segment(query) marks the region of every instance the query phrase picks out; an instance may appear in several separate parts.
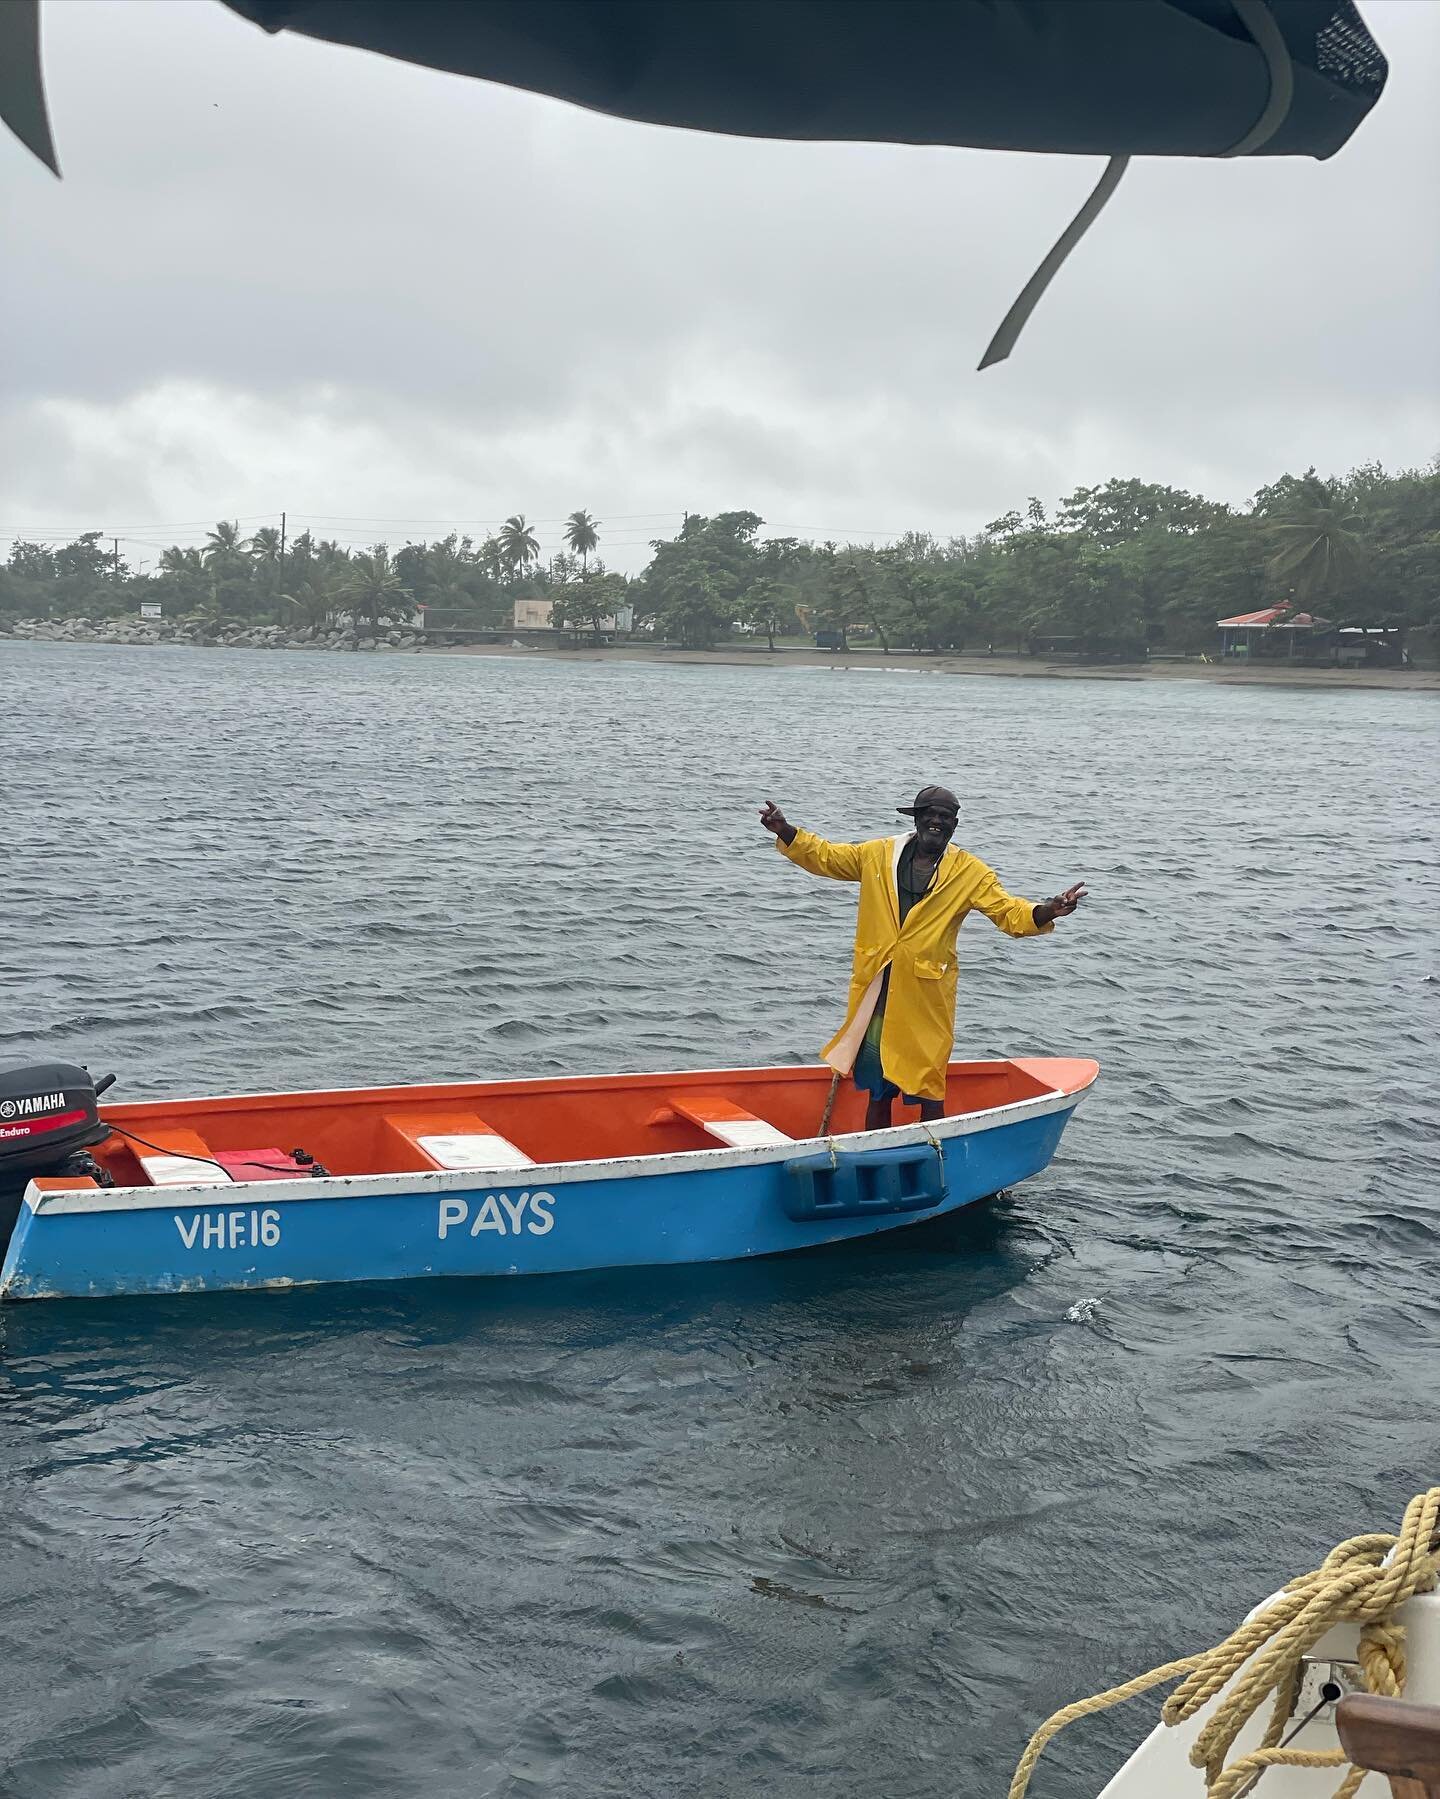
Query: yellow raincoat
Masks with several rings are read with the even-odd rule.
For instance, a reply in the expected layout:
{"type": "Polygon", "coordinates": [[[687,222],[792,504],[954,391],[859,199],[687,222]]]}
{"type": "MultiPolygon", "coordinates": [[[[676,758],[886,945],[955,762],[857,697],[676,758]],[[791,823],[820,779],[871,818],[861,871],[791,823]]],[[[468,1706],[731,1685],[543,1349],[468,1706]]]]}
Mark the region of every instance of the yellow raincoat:
{"type": "Polygon", "coordinates": [[[913,905],[901,927],[897,878],[900,854],[910,834],[855,844],[832,843],[799,828],[791,845],[775,839],[781,854],[813,874],[861,884],[847,1016],[843,1027],[821,1052],[824,1061],[844,1075],[851,1072],[880,994],[884,969],[891,969],[881,1040],[881,1061],[885,1077],[906,1094],[937,1100],[945,1099],[947,1068],[953,1047],[957,978],[956,935],[969,910],[978,910],[1009,935],[1021,937],[1051,932],[1054,924],[1036,927],[1031,902],[1007,894],[993,869],[970,853],[948,846],[928,895],[913,905]]]}

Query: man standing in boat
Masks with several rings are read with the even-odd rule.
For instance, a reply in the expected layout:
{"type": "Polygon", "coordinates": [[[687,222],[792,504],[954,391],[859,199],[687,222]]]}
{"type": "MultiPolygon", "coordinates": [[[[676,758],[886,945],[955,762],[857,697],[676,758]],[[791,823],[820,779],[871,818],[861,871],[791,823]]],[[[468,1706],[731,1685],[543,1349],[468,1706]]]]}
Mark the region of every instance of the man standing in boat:
{"type": "Polygon", "coordinates": [[[957,976],[956,935],[968,911],[979,910],[1009,936],[1023,937],[1050,932],[1056,919],[1070,916],[1087,894],[1083,882],[1038,905],[1006,893],[992,867],[949,843],[958,822],[959,802],[950,790],[932,784],[921,789],[912,806],[896,808],[915,820],[913,833],[856,844],[832,843],[790,823],[773,801],[767,801],[759,816],[783,856],[815,875],[860,883],[860,897],[847,1018],[821,1055],[838,1074],[853,1073],[857,1087],[869,1093],[865,1129],[888,1128],[896,1096],[919,1106],[922,1120],[943,1116],[948,1066],[953,1049],[957,976]]]}

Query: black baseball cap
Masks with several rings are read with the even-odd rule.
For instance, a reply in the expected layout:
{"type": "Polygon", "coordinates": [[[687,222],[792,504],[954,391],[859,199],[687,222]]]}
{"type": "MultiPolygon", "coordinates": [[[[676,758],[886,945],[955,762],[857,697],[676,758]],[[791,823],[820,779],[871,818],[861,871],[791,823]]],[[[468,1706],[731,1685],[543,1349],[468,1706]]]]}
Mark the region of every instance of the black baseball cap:
{"type": "Polygon", "coordinates": [[[901,806],[896,809],[900,814],[913,817],[922,811],[932,809],[948,812],[957,818],[960,808],[958,798],[948,789],[938,785],[927,785],[918,792],[912,806],[901,806]]]}

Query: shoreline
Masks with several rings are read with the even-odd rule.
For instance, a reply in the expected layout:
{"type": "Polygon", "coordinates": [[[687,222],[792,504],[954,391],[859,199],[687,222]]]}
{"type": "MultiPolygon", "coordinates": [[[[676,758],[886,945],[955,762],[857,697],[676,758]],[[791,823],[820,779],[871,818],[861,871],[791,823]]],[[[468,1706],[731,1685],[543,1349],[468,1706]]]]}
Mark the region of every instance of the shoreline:
{"type": "Polygon", "coordinates": [[[1220,685],[1309,689],[1440,692],[1440,669],[1404,668],[1252,667],[1232,664],[1161,660],[1127,664],[1071,664],[1018,655],[884,653],[870,648],[839,652],[787,647],[772,651],[732,645],[711,650],[664,648],[636,643],[607,647],[512,644],[428,644],[412,631],[349,642],[296,641],[273,627],[242,629],[225,641],[129,626],[107,634],[0,631],[0,644],[33,642],[146,648],[159,647],[379,653],[448,657],[464,656],[573,662],[614,662],[666,666],[823,670],[847,674],[906,673],[1030,680],[1078,680],[1124,682],[1207,682],[1220,685]]]}
{"type": "Polygon", "coordinates": [[[664,665],[820,669],[842,673],[905,672],[1021,679],[1097,680],[1140,682],[1198,680],[1224,685],[1440,692],[1440,669],[1244,668],[1216,663],[1178,662],[1102,665],[1059,664],[1025,656],[893,653],[854,649],[846,655],[824,651],[781,649],[773,653],[739,648],[708,650],[669,650],[640,645],[594,649],[582,647],[533,648],[486,644],[427,649],[424,654],[450,656],[483,656],[589,662],[617,661],[664,665]]]}

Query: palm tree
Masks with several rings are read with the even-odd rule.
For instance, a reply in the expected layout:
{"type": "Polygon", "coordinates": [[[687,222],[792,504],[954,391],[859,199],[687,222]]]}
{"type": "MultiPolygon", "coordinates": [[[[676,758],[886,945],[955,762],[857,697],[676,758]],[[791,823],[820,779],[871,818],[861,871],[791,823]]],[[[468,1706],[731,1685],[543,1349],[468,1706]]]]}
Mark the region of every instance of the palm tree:
{"type": "Polygon", "coordinates": [[[311,582],[297,584],[297,591],[281,593],[278,597],[282,604],[292,607],[306,626],[319,626],[325,622],[328,610],[323,601],[323,597],[311,582]]]}
{"type": "Polygon", "coordinates": [[[490,581],[498,582],[503,578],[506,568],[499,537],[490,533],[474,553],[474,561],[490,581]]]}
{"type": "Polygon", "coordinates": [[[250,578],[256,597],[273,606],[277,598],[278,585],[283,573],[281,558],[281,534],[277,528],[267,527],[256,531],[247,546],[253,565],[250,578]]]}
{"type": "Polygon", "coordinates": [[[368,553],[356,555],[352,560],[350,572],[339,591],[348,607],[358,616],[363,618],[376,629],[382,618],[394,618],[402,609],[401,602],[410,599],[410,590],[403,586],[395,570],[386,545],[378,544],[368,553]]]}
{"type": "Polygon", "coordinates": [[[572,552],[581,558],[581,581],[585,580],[588,555],[598,547],[597,521],[585,510],[578,510],[570,515],[566,522],[564,536],[572,552]]]}
{"type": "Polygon", "coordinates": [[[282,593],[279,599],[293,608],[305,625],[318,630],[330,623],[336,596],[322,577],[318,580],[307,580],[296,584],[293,591],[282,593]]]}
{"type": "Polygon", "coordinates": [[[193,604],[205,595],[213,596],[216,584],[207,574],[200,549],[192,547],[170,546],[161,553],[158,563],[159,577],[175,602],[182,604],[193,604]]]}
{"type": "Polygon", "coordinates": [[[1358,572],[1362,558],[1362,546],[1355,533],[1364,522],[1358,515],[1345,515],[1333,507],[1321,507],[1280,520],[1271,528],[1271,537],[1277,548],[1268,565],[1268,573],[1303,605],[1308,606],[1358,572]]]}
{"type": "Polygon", "coordinates": [[[227,564],[242,555],[241,540],[238,522],[220,520],[208,535],[203,551],[204,560],[208,563],[222,562],[227,564]]]}
{"type": "Polygon", "coordinates": [[[228,600],[221,590],[235,583],[248,583],[253,571],[251,562],[244,552],[238,522],[220,520],[208,535],[202,550],[203,563],[214,584],[223,608],[235,599],[235,593],[231,593],[228,600]]]}
{"type": "Polygon", "coordinates": [[[277,527],[265,527],[256,531],[250,540],[248,547],[251,554],[261,565],[270,566],[278,563],[280,552],[280,533],[277,527]]]}
{"type": "Polygon", "coordinates": [[[538,560],[540,553],[539,543],[523,514],[516,514],[507,519],[499,534],[499,552],[503,565],[512,577],[524,574],[531,562],[538,560]]]}

